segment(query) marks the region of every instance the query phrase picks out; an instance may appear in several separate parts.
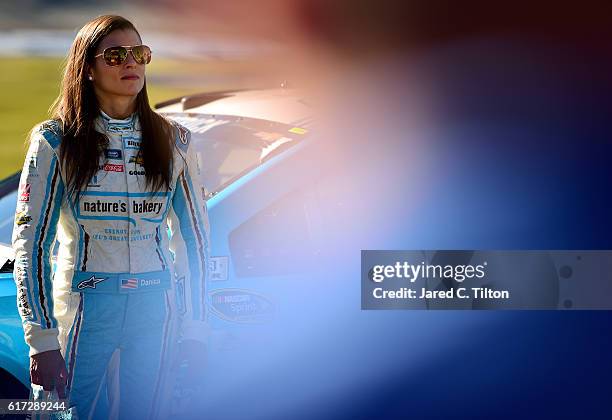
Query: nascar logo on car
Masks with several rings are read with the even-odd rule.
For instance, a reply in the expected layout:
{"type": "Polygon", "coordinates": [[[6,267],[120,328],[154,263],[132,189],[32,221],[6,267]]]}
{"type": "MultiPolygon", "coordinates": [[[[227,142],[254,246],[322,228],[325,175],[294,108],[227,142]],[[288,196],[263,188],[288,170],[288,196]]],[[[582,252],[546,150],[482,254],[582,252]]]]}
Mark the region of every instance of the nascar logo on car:
{"type": "Polygon", "coordinates": [[[211,300],[211,309],[212,313],[225,320],[230,322],[243,323],[261,323],[269,321],[273,318],[275,310],[275,306],[271,300],[264,296],[256,292],[244,289],[217,289],[209,293],[211,300]]]}

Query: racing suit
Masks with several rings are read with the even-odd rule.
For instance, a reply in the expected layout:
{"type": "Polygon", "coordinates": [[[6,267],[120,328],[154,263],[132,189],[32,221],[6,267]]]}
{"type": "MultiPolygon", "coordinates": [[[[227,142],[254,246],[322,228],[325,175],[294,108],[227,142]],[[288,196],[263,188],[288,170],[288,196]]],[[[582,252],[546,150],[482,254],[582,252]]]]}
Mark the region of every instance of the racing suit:
{"type": "Polygon", "coordinates": [[[61,139],[59,124],[49,120],[34,129],[21,176],[12,242],[15,253],[14,277],[17,287],[17,302],[31,356],[46,351],[60,349],[66,362],[68,374],[67,390],[70,407],[76,407],[79,418],[90,418],[94,413],[105,374],[111,408],[122,417],[151,418],[163,397],[164,375],[178,338],[206,341],[207,327],[204,284],[209,257],[209,223],[202,189],[198,181],[199,165],[190,140],[190,131],[173,122],[176,139],[170,191],[155,193],[145,190],[144,168],[137,155],[142,140],[137,113],[124,120],[112,119],[102,111],[95,121],[96,130],[107,135],[109,143],[99,163],[99,169],[78,200],[71,200],[66,191],[66,173],[58,158],[61,139]],[[52,266],[52,251],[57,238],[58,248],[55,271],[52,266]]]}

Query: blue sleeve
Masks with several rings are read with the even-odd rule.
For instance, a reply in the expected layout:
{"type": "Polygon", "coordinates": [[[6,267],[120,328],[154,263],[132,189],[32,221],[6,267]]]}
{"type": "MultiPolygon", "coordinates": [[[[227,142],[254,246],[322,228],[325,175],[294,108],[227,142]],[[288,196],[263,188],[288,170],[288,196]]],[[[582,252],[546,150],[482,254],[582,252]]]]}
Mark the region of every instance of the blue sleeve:
{"type": "Polygon", "coordinates": [[[53,275],[51,255],[56,238],[61,205],[64,194],[64,185],[59,168],[57,156],[41,129],[35,130],[32,135],[20,179],[15,219],[12,237],[12,245],[15,252],[14,277],[17,290],[17,303],[24,330],[25,341],[30,347],[30,355],[51,350],[59,349],[57,321],[54,316],[52,279],[53,275]]]}
{"type": "Polygon", "coordinates": [[[189,143],[184,156],[186,163],[177,179],[168,216],[168,224],[170,231],[170,249],[174,255],[174,268],[179,286],[176,290],[179,294],[179,308],[182,313],[182,326],[183,338],[192,338],[206,341],[208,336],[208,328],[206,308],[206,281],[208,277],[209,247],[210,230],[207,210],[200,179],[200,171],[195,153],[189,143]]]}

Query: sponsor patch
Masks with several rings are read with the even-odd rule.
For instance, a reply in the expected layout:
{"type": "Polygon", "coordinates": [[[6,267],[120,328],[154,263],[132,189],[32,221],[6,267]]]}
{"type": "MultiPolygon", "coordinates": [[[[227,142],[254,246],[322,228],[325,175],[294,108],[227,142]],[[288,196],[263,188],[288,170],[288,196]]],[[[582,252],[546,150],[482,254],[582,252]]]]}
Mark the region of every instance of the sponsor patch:
{"type": "Polygon", "coordinates": [[[23,317],[28,317],[32,315],[32,311],[27,300],[26,292],[27,293],[25,288],[21,287],[19,290],[18,305],[18,310],[19,314],[23,317]]]}
{"type": "Polygon", "coordinates": [[[29,202],[30,194],[30,184],[21,184],[19,190],[19,201],[22,202],[29,202]]]}
{"type": "Polygon", "coordinates": [[[94,276],[96,275],[92,275],[89,279],[79,282],[77,286],[78,289],[92,288],[95,289],[97,284],[107,279],[108,278],[99,278],[94,276]]]}
{"type": "Polygon", "coordinates": [[[18,267],[15,267],[16,274],[16,278],[15,280],[18,286],[23,286],[23,283],[24,279],[27,275],[25,269],[20,266],[16,266],[18,267]]]}
{"type": "Polygon", "coordinates": [[[108,126],[107,130],[110,132],[114,132],[118,133],[129,132],[133,131],[133,129],[132,125],[128,123],[129,124],[113,124],[108,126]]]}
{"type": "Polygon", "coordinates": [[[123,139],[124,143],[124,148],[127,149],[140,149],[140,141],[134,138],[129,138],[129,137],[123,139]]]}
{"type": "Polygon", "coordinates": [[[122,151],[119,149],[107,149],[106,148],[105,153],[106,158],[110,159],[121,160],[122,158],[122,151]]]}
{"type": "Polygon", "coordinates": [[[91,183],[86,186],[89,188],[96,188],[100,187],[100,184],[98,183],[98,179],[97,175],[94,175],[91,180],[91,183]]]}
{"type": "Polygon", "coordinates": [[[16,214],[15,223],[18,225],[23,225],[28,223],[32,220],[31,216],[26,213],[25,211],[22,211],[16,214]]]}
{"type": "Polygon", "coordinates": [[[148,217],[162,215],[166,202],[161,199],[156,200],[146,199],[135,199],[128,201],[124,198],[119,198],[106,197],[94,199],[80,199],[79,216],[114,215],[125,215],[127,214],[148,217]]]}
{"type": "Polygon", "coordinates": [[[217,289],[209,293],[211,300],[211,312],[220,318],[230,322],[243,323],[260,323],[269,321],[274,317],[275,307],[271,300],[261,294],[245,289],[217,289]]]}
{"type": "Polygon", "coordinates": [[[159,202],[143,200],[139,202],[134,200],[132,203],[133,204],[132,209],[134,214],[147,213],[152,213],[159,214],[163,206],[164,202],[159,202]]]}
{"type": "Polygon", "coordinates": [[[108,172],[124,172],[124,165],[120,164],[114,164],[106,163],[108,164],[104,164],[101,169],[108,172]]]}
{"type": "Polygon", "coordinates": [[[144,160],[142,156],[138,155],[133,155],[135,156],[130,156],[129,161],[129,163],[136,163],[142,166],[144,165],[144,160]]]}
{"type": "Polygon", "coordinates": [[[115,214],[119,213],[123,214],[127,213],[128,209],[128,203],[120,199],[112,201],[110,200],[112,199],[104,200],[97,199],[96,201],[86,201],[84,200],[80,201],[80,214],[87,215],[103,213],[111,213],[115,214]]]}

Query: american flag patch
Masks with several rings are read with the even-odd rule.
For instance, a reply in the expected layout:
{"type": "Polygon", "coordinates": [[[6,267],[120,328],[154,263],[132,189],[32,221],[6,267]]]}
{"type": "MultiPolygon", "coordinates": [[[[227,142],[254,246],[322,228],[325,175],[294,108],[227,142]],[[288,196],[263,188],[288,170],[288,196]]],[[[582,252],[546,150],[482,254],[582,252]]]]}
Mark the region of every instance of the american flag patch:
{"type": "Polygon", "coordinates": [[[122,279],[121,282],[121,288],[124,289],[134,289],[138,288],[138,280],[134,278],[130,279],[122,279]]]}

